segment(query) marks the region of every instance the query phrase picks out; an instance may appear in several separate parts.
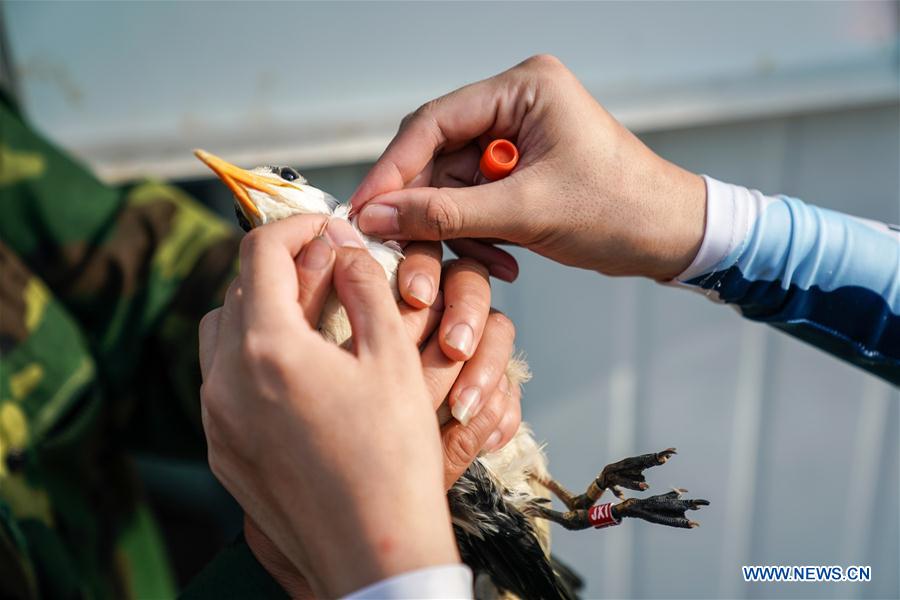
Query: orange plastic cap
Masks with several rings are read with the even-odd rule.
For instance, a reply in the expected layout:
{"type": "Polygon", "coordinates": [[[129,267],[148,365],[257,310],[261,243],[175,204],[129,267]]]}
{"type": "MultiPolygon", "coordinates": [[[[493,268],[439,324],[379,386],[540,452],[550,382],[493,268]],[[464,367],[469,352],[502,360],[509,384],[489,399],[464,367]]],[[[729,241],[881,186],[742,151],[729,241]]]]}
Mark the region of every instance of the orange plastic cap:
{"type": "Polygon", "coordinates": [[[514,144],[508,140],[504,139],[497,139],[489,144],[482,155],[480,162],[480,170],[486,179],[491,181],[495,181],[509,175],[516,165],[519,158],[518,150],[514,144]]]}

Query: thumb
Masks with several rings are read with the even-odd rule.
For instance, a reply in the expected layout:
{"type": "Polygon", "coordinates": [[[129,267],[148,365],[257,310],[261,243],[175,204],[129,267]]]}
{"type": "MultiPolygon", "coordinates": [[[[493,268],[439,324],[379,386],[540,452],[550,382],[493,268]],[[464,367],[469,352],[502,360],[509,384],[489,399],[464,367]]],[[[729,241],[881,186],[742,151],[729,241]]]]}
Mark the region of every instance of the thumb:
{"type": "Polygon", "coordinates": [[[517,243],[523,219],[522,207],[513,205],[513,199],[520,198],[515,180],[511,177],[506,179],[484,185],[459,188],[412,188],[390,192],[374,198],[361,209],[358,225],[364,233],[392,239],[442,240],[466,237],[494,237],[517,243]]]}
{"type": "MultiPolygon", "coordinates": [[[[408,339],[397,305],[397,301],[392,293],[384,270],[369,254],[365,249],[344,246],[337,249],[334,271],[334,285],[338,298],[345,308],[351,327],[354,347],[358,355],[367,354],[376,354],[397,347],[399,340],[408,339]]],[[[334,226],[330,222],[329,229],[334,226]]]]}

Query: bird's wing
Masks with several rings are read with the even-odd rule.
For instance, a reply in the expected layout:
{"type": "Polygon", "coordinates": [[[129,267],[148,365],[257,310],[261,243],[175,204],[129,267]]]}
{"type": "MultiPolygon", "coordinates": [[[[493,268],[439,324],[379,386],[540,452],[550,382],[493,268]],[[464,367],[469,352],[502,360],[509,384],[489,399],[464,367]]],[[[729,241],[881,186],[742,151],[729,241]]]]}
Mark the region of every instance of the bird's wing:
{"type": "Polygon", "coordinates": [[[567,600],[575,597],[573,591],[558,577],[543,550],[527,517],[507,501],[488,471],[476,460],[447,493],[460,553],[463,560],[476,574],[487,573],[498,588],[524,598],[558,599],[567,600]]]}

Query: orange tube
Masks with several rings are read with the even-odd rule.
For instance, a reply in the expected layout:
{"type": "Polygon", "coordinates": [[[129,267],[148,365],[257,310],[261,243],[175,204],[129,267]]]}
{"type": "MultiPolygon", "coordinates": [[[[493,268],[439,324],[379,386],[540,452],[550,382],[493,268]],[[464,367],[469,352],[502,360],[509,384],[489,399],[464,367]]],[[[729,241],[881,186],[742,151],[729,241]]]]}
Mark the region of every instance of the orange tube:
{"type": "Polygon", "coordinates": [[[496,139],[487,146],[482,155],[479,166],[480,170],[484,177],[490,181],[495,181],[509,175],[515,167],[519,158],[518,150],[514,144],[508,140],[504,139],[496,139]]]}

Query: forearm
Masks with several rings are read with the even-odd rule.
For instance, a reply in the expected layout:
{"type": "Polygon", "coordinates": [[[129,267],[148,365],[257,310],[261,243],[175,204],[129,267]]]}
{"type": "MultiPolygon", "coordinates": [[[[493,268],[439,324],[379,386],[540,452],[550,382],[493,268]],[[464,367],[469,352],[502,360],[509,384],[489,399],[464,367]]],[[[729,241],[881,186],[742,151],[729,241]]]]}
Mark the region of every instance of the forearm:
{"type": "Polygon", "coordinates": [[[900,379],[900,234],[885,225],[808,205],[794,198],[765,196],[759,192],[706,178],[708,189],[706,231],[699,252],[692,263],[676,280],[702,290],[713,299],[738,306],[744,316],[771,324],[822,349],[896,383],[900,379]]]}

